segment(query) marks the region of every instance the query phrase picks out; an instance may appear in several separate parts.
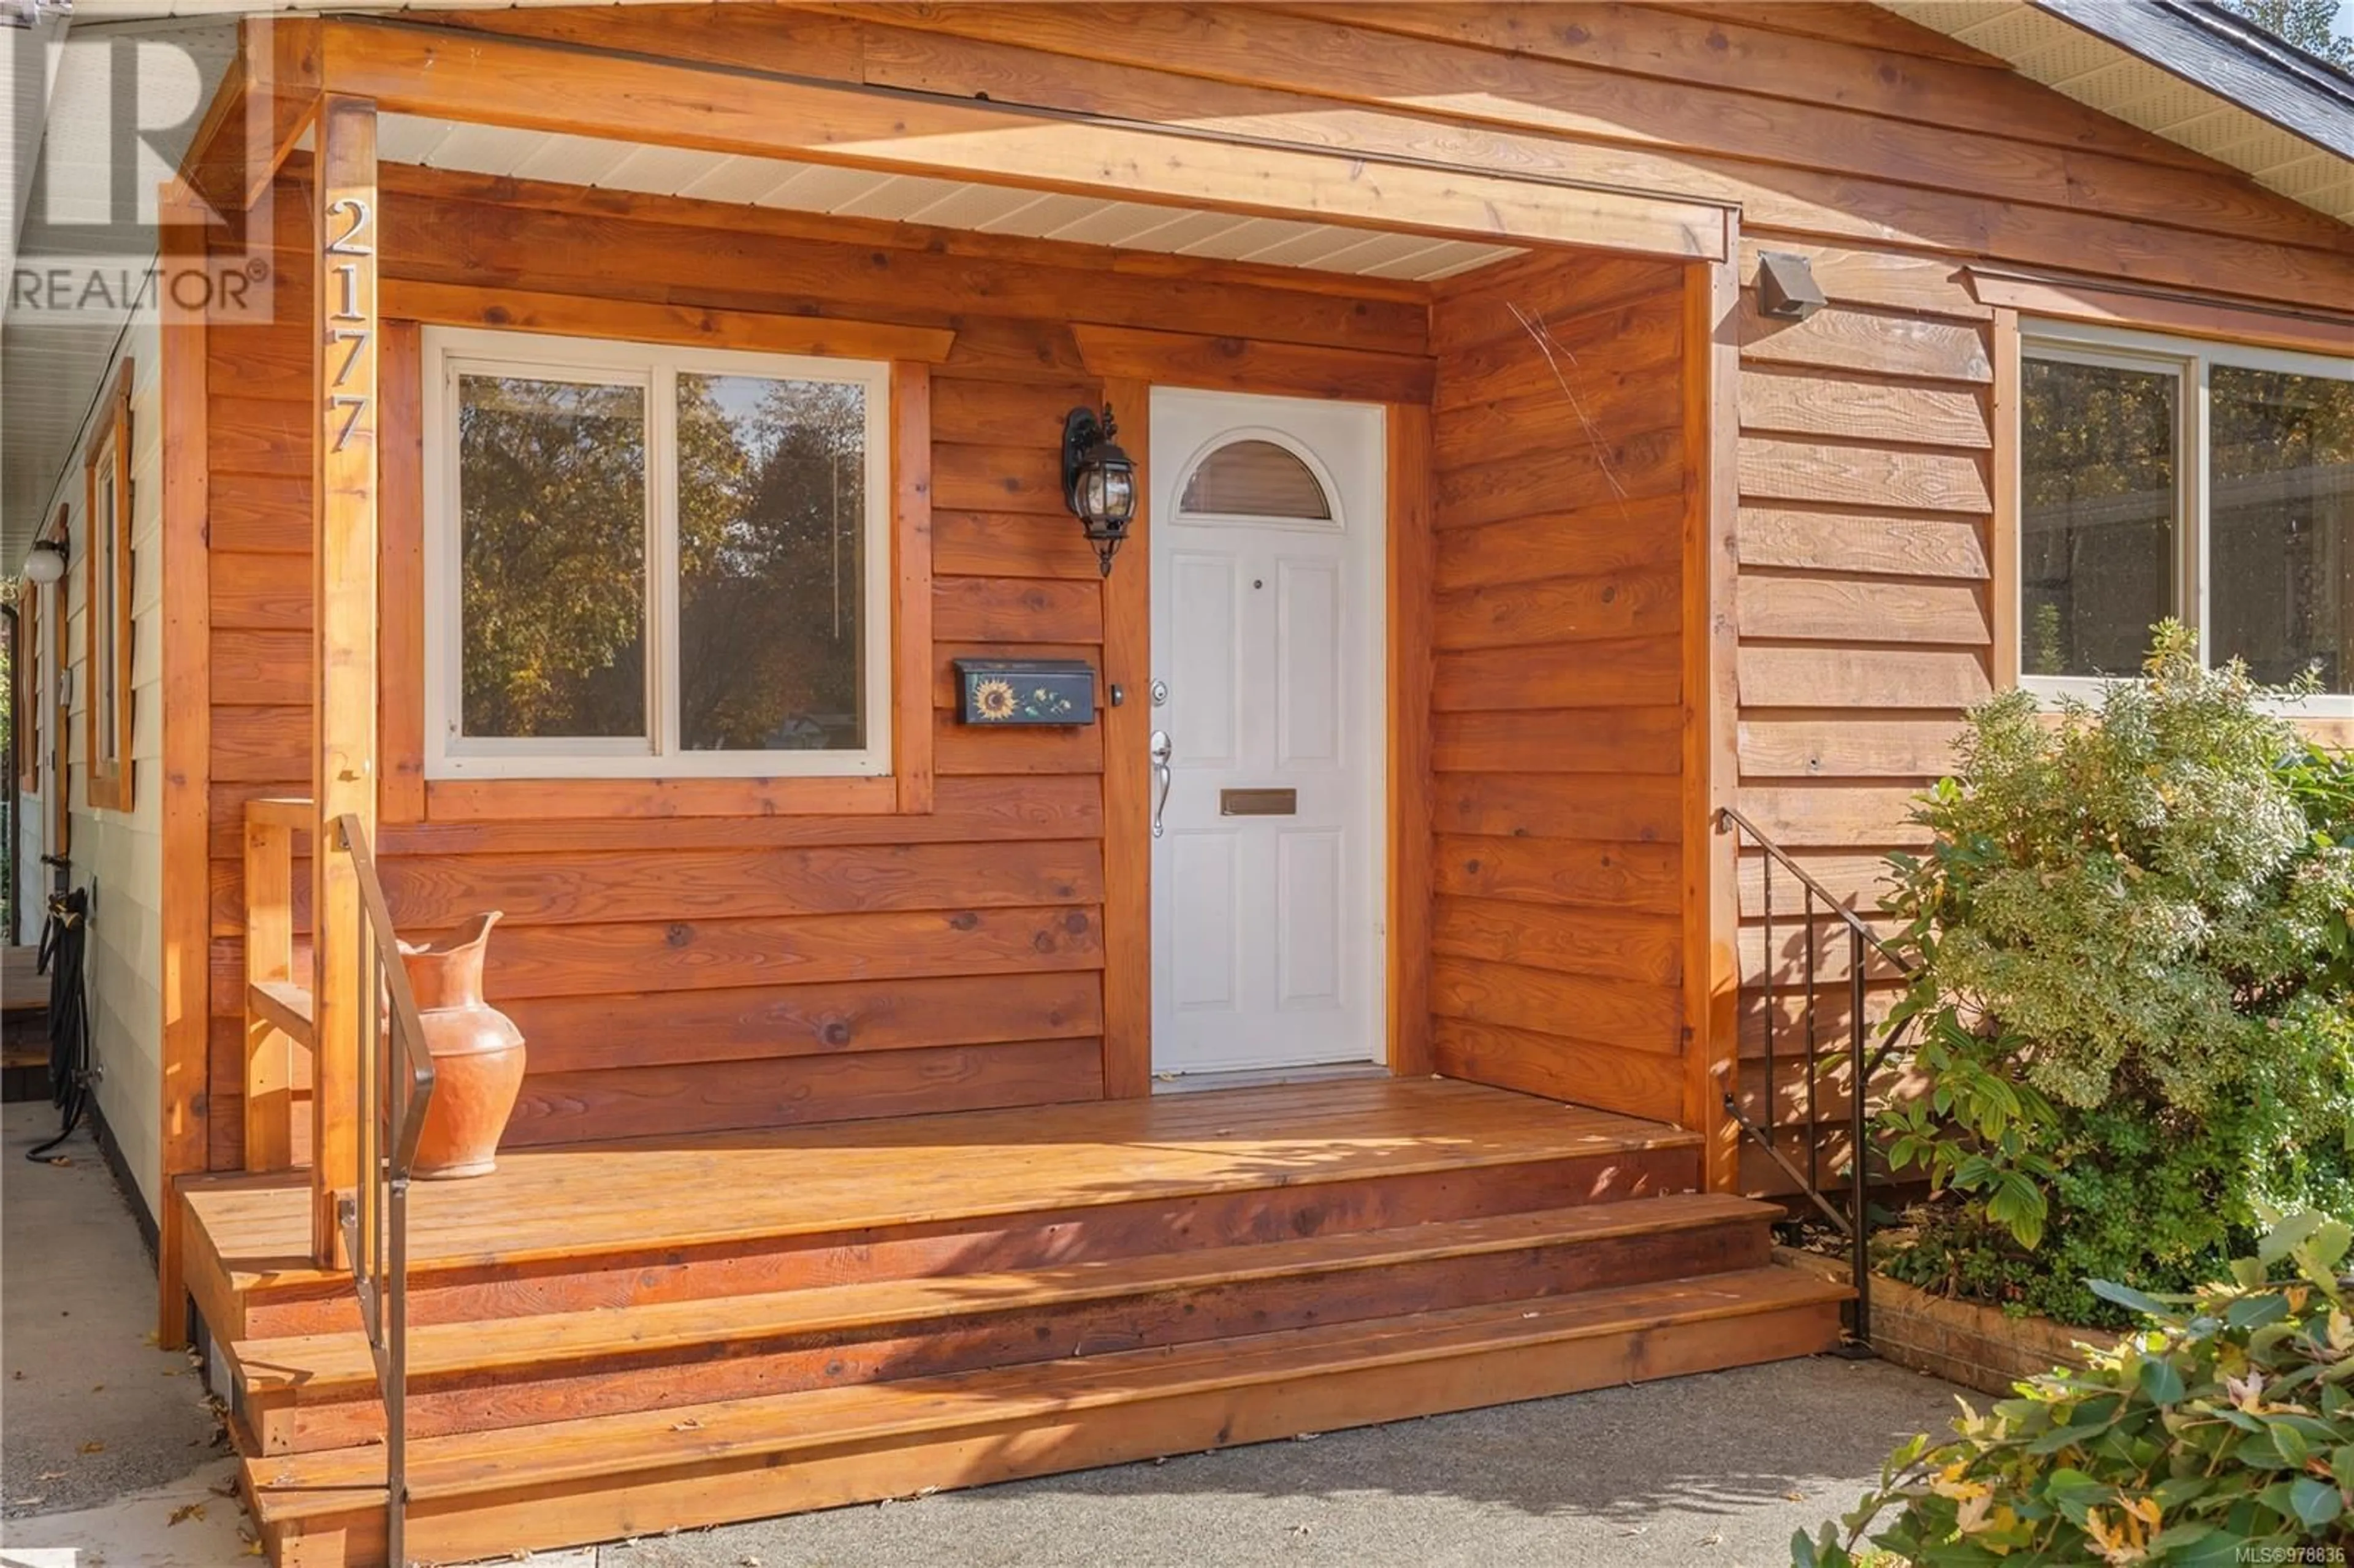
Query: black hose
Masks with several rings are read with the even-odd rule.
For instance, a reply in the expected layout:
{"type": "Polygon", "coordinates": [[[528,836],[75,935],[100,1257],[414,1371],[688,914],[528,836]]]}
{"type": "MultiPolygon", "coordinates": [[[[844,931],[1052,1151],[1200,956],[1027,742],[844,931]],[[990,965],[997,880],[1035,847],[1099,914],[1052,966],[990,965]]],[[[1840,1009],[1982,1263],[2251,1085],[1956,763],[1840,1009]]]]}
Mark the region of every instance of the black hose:
{"type": "Polygon", "coordinates": [[[37,956],[38,969],[50,977],[50,995],[48,1020],[50,1040],[49,1069],[52,1103],[61,1114],[61,1129],[56,1137],[27,1151],[27,1158],[38,1162],[77,1130],[87,1107],[90,1049],[84,966],[88,925],[88,890],[78,889],[51,895],[37,956]]]}

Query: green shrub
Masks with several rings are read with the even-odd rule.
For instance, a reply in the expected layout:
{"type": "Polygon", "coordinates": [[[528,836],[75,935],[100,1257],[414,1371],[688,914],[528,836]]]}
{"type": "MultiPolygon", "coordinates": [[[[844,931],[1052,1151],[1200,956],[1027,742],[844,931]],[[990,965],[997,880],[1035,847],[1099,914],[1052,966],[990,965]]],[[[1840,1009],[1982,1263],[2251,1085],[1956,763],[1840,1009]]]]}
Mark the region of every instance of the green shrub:
{"type": "Polygon", "coordinates": [[[2341,1277],[2354,1228],[2308,1212],[2280,1221],[2253,1258],[2232,1265],[2232,1279],[2168,1301],[2105,1283],[2095,1288],[2151,1323],[2075,1372],[2059,1372],[2031,1379],[1982,1416],[1965,1403],[1949,1442],[1916,1437],[1891,1457],[1879,1484],[1841,1523],[1793,1540],[1797,1568],[1845,1568],[1872,1560],[1865,1543],[1918,1568],[2147,1563],[2175,1568],[2257,1562],[2344,1561],[2354,1528],[2354,1277],[2341,1277]]]}
{"type": "Polygon", "coordinates": [[[2187,631],[2161,625],[2144,682],[2112,685],[2097,710],[2073,704],[2053,719],[2023,693],[2000,697],[1970,715],[1958,777],[1940,783],[1915,814],[1935,834],[1927,854],[1894,857],[1893,910],[1918,969],[1898,1017],[1921,1016],[1914,1067],[1925,1090],[1883,1118],[1892,1164],[1926,1173],[1938,1195],[1890,1271],[1915,1283],[2090,1324],[2121,1319],[2078,1281],[2116,1277],[2147,1289],[2188,1288],[2251,1243],[2261,1206],[2354,1210],[2354,763],[2304,745],[2240,665],[2205,669],[2187,631]]]}

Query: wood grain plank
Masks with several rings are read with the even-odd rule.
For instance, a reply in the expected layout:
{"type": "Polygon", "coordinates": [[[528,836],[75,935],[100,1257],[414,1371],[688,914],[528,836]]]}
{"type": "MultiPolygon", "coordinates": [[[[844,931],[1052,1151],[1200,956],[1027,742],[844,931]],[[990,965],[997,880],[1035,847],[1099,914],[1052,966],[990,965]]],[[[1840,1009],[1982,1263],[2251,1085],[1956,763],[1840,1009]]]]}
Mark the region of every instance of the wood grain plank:
{"type": "Polygon", "coordinates": [[[1982,449],[1992,445],[1988,402],[1976,391],[1842,375],[1826,376],[1811,368],[1754,366],[1740,376],[1740,418],[1744,430],[1982,449]]]}
{"type": "Polygon", "coordinates": [[[1836,707],[1952,710],[1973,706],[1993,694],[1982,652],[1968,650],[1756,645],[1744,645],[1738,662],[1743,707],[1836,707]]]}
{"type": "Polygon", "coordinates": [[[1681,907],[1680,860],[1674,844],[1600,842],[1536,841],[1515,837],[1442,833],[1434,843],[1434,887],[1439,894],[1545,904],[1585,905],[1655,913],[1673,913],[1681,907]]]}
{"type": "Polygon", "coordinates": [[[1990,577],[1986,523],[1978,519],[1941,514],[1900,514],[1883,510],[1845,512],[1828,507],[1800,508],[1759,505],[1741,508],[1739,546],[1742,566],[1981,579],[1990,577]]]}
{"type": "Polygon", "coordinates": [[[1672,634],[1681,612],[1679,575],[1669,570],[1487,586],[1437,596],[1432,611],[1434,647],[1444,650],[1564,643],[1594,639],[1672,634]]]}
{"type": "Polygon", "coordinates": [[[1751,570],[1740,576],[1737,601],[1739,629],[1744,637],[1795,641],[1901,642],[1984,647],[1992,639],[1988,591],[1982,585],[1959,581],[1822,574],[1791,575],[1751,570]]]}
{"type": "Polygon", "coordinates": [[[1738,452],[1740,492],[1744,500],[1787,501],[1985,514],[1992,509],[1988,465],[1983,456],[1946,451],[1744,436],[1738,452]]]}
{"type": "Polygon", "coordinates": [[[1434,819],[1441,833],[1652,843],[1675,842],[1681,833],[1680,789],[1674,778],[1621,778],[1558,774],[1440,773],[1434,783],[1434,819]]]}
{"type": "Polygon", "coordinates": [[[1668,636],[1600,640],[1556,647],[1546,657],[1532,658],[1525,649],[1490,649],[1441,652],[1436,659],[1432,705],[1440,712],[1535,708],[1652,706],[1679,700],[1681,694],[1680,650],[1675,637],[1668,636]]]}
{"type": "Polygon", "coordinates": [[[1432,765],[1445,773],[1532,772],[1674,775],[1680,771],[1681,710],[1662,705],[1613,709],[1605,716],[1589,710],[1449,712],[1434,715],[1429,727],[1432,765]]]}
{"type": "Polygon", "coordinates": [[[1608,1042],[1630,1051],[1647,1051],[1681,1059],[1681,1005],[1679,991],[1670,986],[1648,986],[1549,972],[1522,966],[1449,957],[1433,960],[1432,991],[1435,1010],[1440,1017],[1608,1042]]]}
{"type": "Polygon", "coordinates": [[[505,1010],[526,1035],[533,1072],[561,1073],[655,1067],[671,1061],[760,1061],[784,1057],[1099,1036],[1103,1027],[1102,987],[1092,970],[1028,974],[903,979],[684,991],[631,992],[514,1000],[505,1010]],[[658,1035],[667,1046],[662,1057],[650,1060],[642,1043],[658,1035]]]}
{"type": "Polygon", "coordinates": [[[732,1127],[774,1127],[813,1119],[840,1120],[926,1115],[1100,1097],[1100,1044],[1084,1039],[969,1046],[931,1046],[873,1054],[856,1054],[755,1063],[695,1063],[605,1072],[530,1075],[525,1080],[504,1143],[519,1149],[616,1136],[640,1137],[732,1127]]]}
{"type": "Polygon", "coordinates": [[[1957,715],[1935,718],[1893,718],[1836,712],[1820,716],[1744,718],[1740,736],[1740,768],[1743,778],[1916,778],[1942,776],[1953,770],[1956,758],[1955,741],[1962,727],[1957,715]]]}
{"type": "Polygon", "coordinates": [[[614,851],[544,854],[400,855],[384,862],[386,895],[405,929],[431,930],[456,926],[486,906],[504,912],[503,932],[537,925],[741,918],[811,914],[1098,903],[1102,892],[1101,849],[1089,840],[981,843],[669,851],[656,853],[614,851]]]}
{"type": "Polygon", "coordinates": [[[1827,307],[1801,322],[1766,317],[1758,311],[1754,294],[1744,295],[1741,321],[1744,362],[1857,371],[1882,376],[1924,377],[1982,385],[1991,381],[1991,358],[1985,333],[1975,324],[1850,308],[1827,307]]]}

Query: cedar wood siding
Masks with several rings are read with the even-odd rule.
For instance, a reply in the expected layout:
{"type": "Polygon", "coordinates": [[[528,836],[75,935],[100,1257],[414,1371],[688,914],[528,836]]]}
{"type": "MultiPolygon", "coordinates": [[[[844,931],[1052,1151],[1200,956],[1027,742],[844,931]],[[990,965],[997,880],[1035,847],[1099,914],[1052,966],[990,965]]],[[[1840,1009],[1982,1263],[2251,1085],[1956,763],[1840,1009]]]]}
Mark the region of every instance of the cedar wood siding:
{"type": "MultiPolygon", "coordinates": [[[[1739,397],[1739,802],[1840,892],[1869,906],[1879,853],[1907,839],[1906,798],[1946,765],[1957,715],[1997,681],[1995,313],[1978,302],[1960,270],[1978,260],[2262,302],[2354,309],[2350,231],[2182,148],[2100,115],[1956,43],[1861,5],[1422,5],[1352,0],[1300,8],[966,5],[860,9],[854,19],[729,7],[491,13],[448,21],[1082,112],[1229,122],[1246,133],[1643,189],[1739,207],[1746,280],[1760,247],[1809,254],[1831,306],[1800,326],[1757,320],[1744,291],[1739,397]]],[[[630,1022],[675,1017],[676,1003],[608,999],[576,938],[518,918],[505,944],[555,951],[517,1016],[544,1037],[562,1009],[592,1010],[607,1048],[675,1065],[623,1068],[553,1044],[536,1056],[519,1138],[687,1126],[792,1050],[795,1089],[763,1079],[768,1111],[799,1116],[838,1095],[868,1112],[1034,1097],[1078,1060],[1087,1012],[1005,1020],[1003,1039],[884,1051],[781,1043],[736,1012],[638,1047],[630,1022]],[[732,1040],[726,1060],[677,1060],[684,1040],[732,1040]]],[[[1102,635],[1100,606],[1048,480],[1048,416],[1087,386],[1061,326],[1007,306],[958,313],[959,343],[936,387],[939,643],[1016,636],[1085,652],[1102,635]]],[[[281,663],[241,688],[223,664],[236,632],[299,638],[307,508],[302,475],[269,472],[269,443],[300,429],[307,355],[229,346],[214,332],[214,462],[240,493],[214,499],[215,764],[216,974],[214,1162],[234,1163],[234,800],[299,778],[305,725],[281,663]]],[[[406,266],[769,309],[826,311],[837,302],[726,264],[655,271],[620,216],[539,220],[528,264],[515,247],[516,216],[490,202],[466,209],[482,223],[419,227],[423,207],[387,197],[388,278],[406,266]]],[[[939,730],[940,802],[1023,800],[1024,826],[976,828],[968,843],[1004,842],[1007,832],[1100,853],[1097,736],[991,736],[988,748],[939,730]]],[[[1435,1045],[1473,1072],[1471,989],[1447,983],[1481,969],[1545,979],[1529,917],[1481,921],[1441,815],[1433,909],[1435,1045]]],[[[1479,710],[1448,707],[1447,670],[1480,655],[1441,645],[1434,662],[1435,814],[1510,772],[1478,756],[1479,710]]],[[[1559,1038],[1618,1048],[1663,1020],[1620,1007],[1658,969],[1565,997],[1507,1056],[1559,1038]]],[[[387,837],[405,853],[563,856],[643,849],[654,837],[556,825],[492,854],[483,827],[387,837]]],[[[1757,982],[1768,963],[1755,859],[1741,868],[1744,1079],[1753,1090],[1767,1023],[1757,982]]],[[[673,921],[631,919],[581,927],[625,935],[593,962],[663,985],[673,921]]],[[[1465,419],[1438,414],[1438,636],[1448,632],[1450,477],[1465,482],[1465,419]]],[[[1546,1069],[1555,1093],[1632,1108],[1665,1089],[1559,1064],[1546,1069]]],[[[1637,451],[1669,421],[1640,398],[1577,433],[1584,447],[1637,451]]],[[[811,860],[776,875],[827,909],[877,895],[862,876],[826,877],[811,860]]],[[[1207,286],[1130,323],[1223,330],[1207,286]]],[[[1073,892],[1021,907],[1088,917],[1087,863],[1056,850],[1073,892]]],[[[745,842],[741,822],[672,826],[668,853],[745,842]]],[[[779,818],[759,830],[779,847],[867,842],[779,818]]],[[[1472,314],[1478,279],[1440,291],[1439,337],[1472,314]]],[[[1542,301],[1564,330],[1589,320],[1572,286],[1542,301]]],[[[1315,341],[1401,347],[1363,319],[1315,341]]],[[[1532,413],[1544,402],[1533,357],[1514,373],[1532,413]]],[[[728,950],[717,919],[690,922],[704,953],[728,950]]],[[[848,313],[886,315],[869,272],[848,313]]],[[[1061,960],[998,989],[1048,988],[1061,960]]],[[[449,885],[419,874],[395,887],[396,900],[449,885]]],[[[1645,963],[1633,941],[1608,955],[1620,969],[1645,963]]],[[[1786,924],[1774,943],[1786,966],[1800,944],[1786,924]]],[[[1639,720],[1604,738],[1639,750],[1639,720]]],[[[1826,995],[1822,1027],[1838,1030],[1842,997],[1826,995]]],[[[1780,1039],[1794,1041],[1796,1007],[1785,995],[1780,1039]]]]}
{"type": "Polygon", "coordinates": [[[1432,734],[1434,829],[1431,985],[1434,1056],[1439,1072],[1669,1121],[1682,1116],[1681,556],[1686,471],[1681,268],[1645,260],[1544,256],[1468,274],[1443,287],[1431,323],[1436,357],[1432,734]]]}
{"type": "MultiPolygon", "coordinates": [[[[530,1040],[530,1068],[507,1145],[1098,1097],[1104,1091],[1104,726],[977,730],[952,717],[951,661],[980,653],[1102,659],[1107,585],[1060,496],[1059,437],[1066,410],[1101,400],[1066,316],[1129,326],[1171,323],[1300,344],[1386,351],[1403,366],[1426,366],[1427,305],[1420,289],[1374,282],[1343,296],[1312,274],[1176,263],[1162,275],[1114,277],[1105,251],[1067,249],[1073,266],[939,253],[916,233],[867,223],[741,222],[728,208],[386,168],[383,276],[449,283],[525,278],[538,291],[955,327],[956,348],[930,376],[935,810],[919,814],[535,818],[527,809],[501,821],[437,810],[438,784],[420,779],[412,698],[422,668],[398,605],[417,603],[414,399],[419,337],[413,325],[387,327],[382,872],[403,928],[431,931],[486,907],[507,912],[492,945],[486,989],[530,1040]],[[697,285],[674,282],[688,254],[697,285]]],[[[242,913],[239,811],[247,797],[308,791],[309,483],[301,436],[307,406],[306,316],[298,302],[270,328],[213,331],[210,399],[214,482],[211,1160],[217,1170],[240,1160],[242,913]]],[[[290,178],[278,190],[286,276],[299,280],[305,195],[290,178]]],[[[458,789],[527,803],[532,784],[458,789]]]]}

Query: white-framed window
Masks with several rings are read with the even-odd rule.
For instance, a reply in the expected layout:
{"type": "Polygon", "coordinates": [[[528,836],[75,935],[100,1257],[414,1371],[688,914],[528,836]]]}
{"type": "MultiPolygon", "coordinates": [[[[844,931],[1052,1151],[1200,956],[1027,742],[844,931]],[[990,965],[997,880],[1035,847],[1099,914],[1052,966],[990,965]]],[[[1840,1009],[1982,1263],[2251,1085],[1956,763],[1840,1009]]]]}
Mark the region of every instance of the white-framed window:
{"type": "Polygon", "coordinates": [[[2094,694],[2105,681],[2137,674],[2153,622],[2172,615],[2197,629],[2210,663],[2242,658],[2259,680],[2283,684],[2314,670],[2322,692],[2296,710],[2317,715],[2354,715],[2354,360],[2073,323],[2034,323],[2022,325],[2019,458],[2020,666],[2023,685],[2046,695],[2094,694]]]}
{"type": "Polygon", "coordinates": [[[885,364],[604,342],[488,330],[430,328],[423,334],[428,776],[445,778],[578,778],[877,776],[890,773],[888,367],[885,364]]]}

